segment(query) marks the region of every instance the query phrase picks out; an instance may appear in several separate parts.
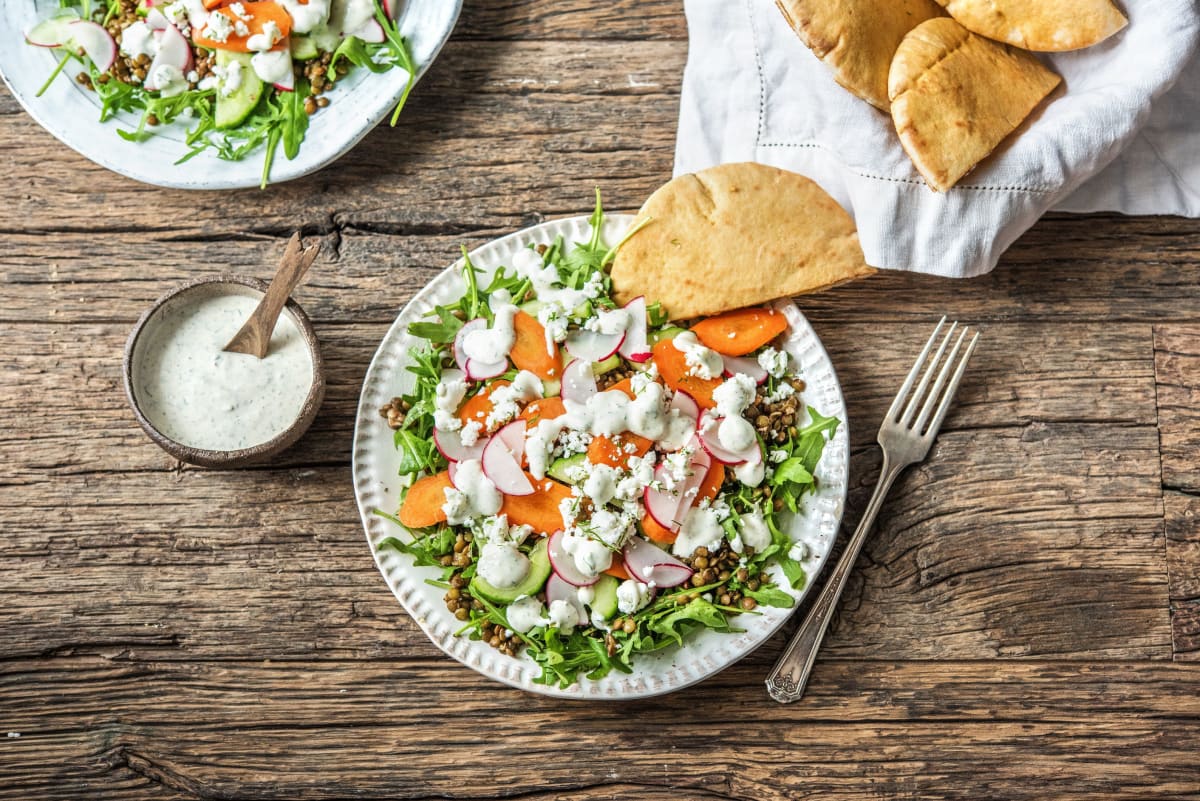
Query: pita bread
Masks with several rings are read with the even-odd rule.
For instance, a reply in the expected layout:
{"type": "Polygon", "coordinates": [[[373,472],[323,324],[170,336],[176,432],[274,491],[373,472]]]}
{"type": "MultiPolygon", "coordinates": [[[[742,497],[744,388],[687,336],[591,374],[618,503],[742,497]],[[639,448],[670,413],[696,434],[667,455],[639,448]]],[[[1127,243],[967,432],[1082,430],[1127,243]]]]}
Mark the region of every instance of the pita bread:
{"type": "Polygon", "coordinates": [[[970,31],[1029,50],[1058,52],[1085,48],[1103,41],[1126,26],[1129,20],[1108,0],[937,0],[954,18],[970,31]]]}
{"type": "Polygon", "coordinates": [[[615,297],[622,304],[640,295],[662,303],[672,319],[684,319],[766,302],[776,298],[817,291],[875,271],[866,265],[851,217],[813,181],[794,173],[754,163],[735,163],[677,177],[655,191],[639,212],[635,225],[650,220],[621,247],[611,271],[615,297]]]}
{"type": "Polygon", "coordinates": [[[833,70],[835,80],[849,91],[885,112],[890,108],[887,86],[889,68],[894,52],[906,33],[925,20],[944,15],[935,0],[776,0],[778,6],[791,26],[810,49],[833,70]]]}
{"type": "Polygon", "coordinates": [[[916,167],[935,191],[948,190],[1007,137],[1058,84],[1061,79],[1031,55],[971,33],[951,18],[939,18],[922,23],[905,37],[895,55],[888,78],[892,117],[902,144],[916,167]]]}

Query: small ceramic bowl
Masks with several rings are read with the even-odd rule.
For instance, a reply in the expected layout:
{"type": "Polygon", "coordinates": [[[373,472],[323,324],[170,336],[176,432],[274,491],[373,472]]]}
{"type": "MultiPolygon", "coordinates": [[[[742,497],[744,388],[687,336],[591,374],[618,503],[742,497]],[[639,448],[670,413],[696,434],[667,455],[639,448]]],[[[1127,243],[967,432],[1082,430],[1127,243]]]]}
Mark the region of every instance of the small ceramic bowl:
{"type": "Polygon", "coordinates": [[[190,304],[223,295],[243,295],[259,301],[268,287],[265,281],[228,275],[195,279],[175,288],[160,298],[142,315],[128,338],[125,350],[123,372],[126,395],[138,422],[150,438],[173,457],[188,463],[206,467],[229,468],[262,462],[290,447],[307,431],[318,413],[325,393],[325,373],[317,336],[309,319],[300,306],[290,298],[283,312],[296,326],[307,349],[312,365],[312,382],[298,414],[291,421],[284,421],[279,433],[266,441],[243,448],[227,450],[211,450],[182,443],[160,431],[143,409],[145,378],[139,374],[144,351],[151,339],[147,334],[163,323],[168,311],[185,308],[190,304]]]}

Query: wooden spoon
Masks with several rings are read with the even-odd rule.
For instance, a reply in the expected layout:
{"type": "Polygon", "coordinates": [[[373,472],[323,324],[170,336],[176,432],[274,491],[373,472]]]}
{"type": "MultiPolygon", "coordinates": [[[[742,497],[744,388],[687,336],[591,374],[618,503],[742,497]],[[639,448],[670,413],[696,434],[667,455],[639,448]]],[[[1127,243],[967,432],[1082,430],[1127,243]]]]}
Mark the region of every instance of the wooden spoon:
{"type": "Polygon", "coordinates": [[[242,327],[222,350],[229,352],[237,352],[255,356],[260,359],[265,358],[279,316],[291,293],[300,282],[315,259],[320,249],[319,244],[300,250],[300,232],[296,232],[289,241],[280,265],[260,303],[242,327]]]}

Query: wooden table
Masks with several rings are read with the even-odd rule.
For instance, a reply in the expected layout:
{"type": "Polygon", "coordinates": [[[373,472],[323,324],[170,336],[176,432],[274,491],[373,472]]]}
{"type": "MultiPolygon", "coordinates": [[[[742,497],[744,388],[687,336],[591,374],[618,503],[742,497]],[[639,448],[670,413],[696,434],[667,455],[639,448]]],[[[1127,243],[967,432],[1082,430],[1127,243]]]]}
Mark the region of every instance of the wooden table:
{"type": "Polygon", "coordinates": [[[545,218],[588,212],[595,184],[613,209],[632,210],[669,175],[687,30],[677,0],[467,0],[459,28],[395,129],[379,128],[332,170],[266,191],[192,195],[139,185],[86,162],[45,133],[0,92],[0,141],[6,193],[0,242],[0,413],[0,798],[238,799],[465,798],[575,799],[1008,798],[1200,797],[1200,221],[1051,214],[1018,242],[990,276],[964,282],[893,273],[801,301],[831,352],[849,402],[854,455],[847,523],[857,520],[879,466],[872,433],[920,342],[943,311],[979,325],[986,333],[931,459],[902,478],[863,554],[804,701],[784,707],[767,700],[761,680],[783,645],[782,635],[727,672],[688,690],[645,702],[584,705],[530,696],[488,681],[440,654],[401,610],[372,563],[353,500],[349,463],[353,414],[367,362],[400,306],[459,251],[545,218]],[[325,254],[297,296],[317,324],[331,372],[327,401],[312,431],[273,466],[236,471],[197,470],[172,461],[140,432],[124,400],[119,370],[125,338],[141,310],[176,282],[220,271],[266,276],[296,227],[325,243],[325,254]]]}

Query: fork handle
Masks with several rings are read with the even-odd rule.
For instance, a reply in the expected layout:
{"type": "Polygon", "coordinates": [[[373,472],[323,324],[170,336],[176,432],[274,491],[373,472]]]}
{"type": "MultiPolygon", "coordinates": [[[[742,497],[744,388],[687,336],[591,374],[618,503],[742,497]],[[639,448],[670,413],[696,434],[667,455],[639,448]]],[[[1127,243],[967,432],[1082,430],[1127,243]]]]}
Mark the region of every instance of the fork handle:
{"type": "Polygon", "coordinates": [[[796,701],[802,697],[818,651],[830,621],[867,534],[871,528],[886,496],[897,476],[906,465],[893,465],[885,450],[880,477],[870,500],[857,528],[806,618],[767,677],[766,686],[771,697],[782,704],[796,701]]]}

